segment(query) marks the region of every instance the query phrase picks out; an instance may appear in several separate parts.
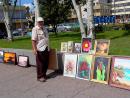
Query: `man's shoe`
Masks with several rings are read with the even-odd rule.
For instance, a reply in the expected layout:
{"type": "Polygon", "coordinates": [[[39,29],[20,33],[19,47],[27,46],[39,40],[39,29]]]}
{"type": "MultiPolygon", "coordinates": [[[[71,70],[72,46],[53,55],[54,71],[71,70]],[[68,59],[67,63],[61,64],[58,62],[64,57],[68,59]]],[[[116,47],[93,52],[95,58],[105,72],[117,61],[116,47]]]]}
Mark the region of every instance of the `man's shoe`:
{"type": "Polygon", "coordinates": [[[41,78],[39,79],[37,80],[41,82],[46,82],[46,79],[45,78],[41,78]]]}

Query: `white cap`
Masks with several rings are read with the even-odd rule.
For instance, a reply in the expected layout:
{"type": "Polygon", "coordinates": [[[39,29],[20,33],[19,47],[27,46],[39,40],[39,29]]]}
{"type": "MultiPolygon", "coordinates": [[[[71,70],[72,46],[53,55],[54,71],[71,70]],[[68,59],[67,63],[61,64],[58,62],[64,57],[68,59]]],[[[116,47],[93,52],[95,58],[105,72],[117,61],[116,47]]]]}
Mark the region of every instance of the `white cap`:
{"type": "Polygon", "coordinates": [[[37,20],[37,22],[44,21],[44,20],[42,17],[38,17],[37,20]]]}

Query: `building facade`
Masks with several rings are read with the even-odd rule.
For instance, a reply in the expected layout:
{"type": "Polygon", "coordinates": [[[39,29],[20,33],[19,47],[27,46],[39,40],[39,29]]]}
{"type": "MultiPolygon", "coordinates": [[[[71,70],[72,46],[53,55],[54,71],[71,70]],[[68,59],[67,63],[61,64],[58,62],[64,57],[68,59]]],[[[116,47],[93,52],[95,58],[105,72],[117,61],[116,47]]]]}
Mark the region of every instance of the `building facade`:
{"type": "Polygon", "coordinates": [[[111,4],[109,2],[111,1],[107,0],[94,0],[94,16],[110,16],[111,14],[111,4]]]}
{"type": "MultiPolygon", "coordinates": [[[[29,13],[28,14],[29,10],[28,12],[27,7],[23,6],[17,6],[14,11],[13,13],[13,6],[10,6],[9,9],[9,16],[11,19],[11,21],[13,24],[14,29],[21,28],[25,28],[25,24],[29,23],[28,22],[28,20],[26,19],[29,13]]],[[[4,29],[3,28],[5,29],[4,18],[3,6],[1,4],[0,6],[0,29],[4,29]]]]}
{"type": "Polygon", "coordinates": [[[130,20],[130,0],[113,0],[111,1],[112,7],[112,15],[116,15],[117,22],[124,23],[129,22],[130,20]]]}

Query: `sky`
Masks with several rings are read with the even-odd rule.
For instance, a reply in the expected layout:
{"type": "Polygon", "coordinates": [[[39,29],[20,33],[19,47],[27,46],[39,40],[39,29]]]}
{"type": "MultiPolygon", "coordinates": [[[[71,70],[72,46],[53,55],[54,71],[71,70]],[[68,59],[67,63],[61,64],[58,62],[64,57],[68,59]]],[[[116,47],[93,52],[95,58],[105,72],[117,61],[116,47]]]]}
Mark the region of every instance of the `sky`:
{"type": "Polygon", "coordinates": [[[32,11],[34,8],[34,6],[32,4],[33,0],[17,0],[17,5],[20,5],[29,6],[32,11]]]}

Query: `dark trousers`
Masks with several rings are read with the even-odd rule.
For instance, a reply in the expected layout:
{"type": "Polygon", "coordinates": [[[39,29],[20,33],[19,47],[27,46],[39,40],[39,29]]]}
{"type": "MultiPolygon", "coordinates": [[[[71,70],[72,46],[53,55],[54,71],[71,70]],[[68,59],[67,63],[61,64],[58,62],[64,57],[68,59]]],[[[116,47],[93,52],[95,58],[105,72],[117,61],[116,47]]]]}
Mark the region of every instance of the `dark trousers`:
{"type": "Polygon", "coordinates": [[[48,68],[49,58],[49,53],[47,48],[46,47],[45,51],[39,52],[38,50],[37,53],[36,57],[37,69],[37,79],[39,79],[43,77],[46,78],[46,73],[48,68]]]}

